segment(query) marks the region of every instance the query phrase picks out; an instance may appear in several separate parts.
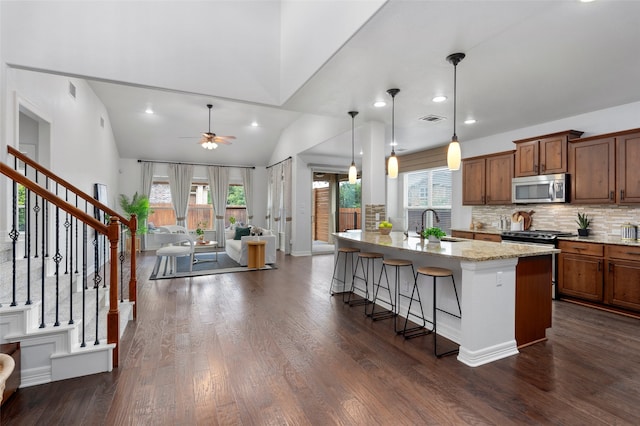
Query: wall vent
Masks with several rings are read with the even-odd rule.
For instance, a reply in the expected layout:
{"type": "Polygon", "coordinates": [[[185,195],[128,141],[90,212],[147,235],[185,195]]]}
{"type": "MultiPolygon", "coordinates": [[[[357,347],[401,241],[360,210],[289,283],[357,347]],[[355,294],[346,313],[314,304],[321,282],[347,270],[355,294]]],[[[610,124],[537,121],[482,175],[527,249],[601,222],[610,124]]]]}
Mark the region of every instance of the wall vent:
{"type": "Polygon", "coordinates": [[[104,118],[102,117],[100,117],[100,125],[103,129],[104,127],[104,118]]]}
{"type": "Polygon", "coordinates": [[[71,96],[75,99],[76,97],[76,88],[74,84],[70,82],[69,83],[69,92],[71,96]]]}
{"type": "Polygon", "coordinates": [[[446,120],[446,118],[441,116],[433,115],[435,114],[431,114],[419,118],[419,120],[425,121],[431,123],[436,123],[441,121],[446,120]]]}

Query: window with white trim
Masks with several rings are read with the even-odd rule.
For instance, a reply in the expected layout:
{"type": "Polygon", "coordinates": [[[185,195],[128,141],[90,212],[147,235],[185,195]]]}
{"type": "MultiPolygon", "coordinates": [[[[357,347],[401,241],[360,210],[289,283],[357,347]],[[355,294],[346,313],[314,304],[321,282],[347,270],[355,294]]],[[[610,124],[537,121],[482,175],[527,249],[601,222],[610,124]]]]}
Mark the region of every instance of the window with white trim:
{"type": "Polygon", "coordinates": [[[450,235],[451,231],[452,178],[450,170],[445,167],[404,173],[404,193],[403,197],[404,203],[405,220],[410,232],[419,230],[422,224],[422,215],[425,210],[430,208],[436,211],[440,222],[435,221],[435,216],[431,211],[425,214],[424,228],[437,226],[450,235]]]}

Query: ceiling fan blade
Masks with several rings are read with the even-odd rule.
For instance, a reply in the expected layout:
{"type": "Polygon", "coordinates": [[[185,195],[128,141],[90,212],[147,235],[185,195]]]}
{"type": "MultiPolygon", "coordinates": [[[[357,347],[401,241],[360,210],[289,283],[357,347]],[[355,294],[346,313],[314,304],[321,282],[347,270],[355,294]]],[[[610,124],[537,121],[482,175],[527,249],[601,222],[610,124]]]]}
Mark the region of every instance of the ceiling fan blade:
{"type": "Polygon", "coordinates": [[[213,142],[226,145],[230,145],[233,144],[229,141],[225,139],[221,139],[216,137],[216,138],[213,139],[213,142]]]}
{"type": "Polygon", "coordinates": [[[226,139],[236,139],[236,137],[234,136],[226,136],[216,135],[216,137],[226,139]]]}

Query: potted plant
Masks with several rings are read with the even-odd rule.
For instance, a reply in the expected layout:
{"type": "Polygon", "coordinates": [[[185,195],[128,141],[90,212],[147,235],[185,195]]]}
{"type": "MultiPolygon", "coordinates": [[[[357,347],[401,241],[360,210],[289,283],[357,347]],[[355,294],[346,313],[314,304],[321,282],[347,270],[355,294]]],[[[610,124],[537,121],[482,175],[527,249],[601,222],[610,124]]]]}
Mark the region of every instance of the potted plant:
{"type": "Polygon", "coordinates": [[[236,218],[234,216],[230,216],[229,218],[230,228],[233,229],[235,225],[236,221],[236,218]]]}
{"type": "Polygon", "coordinates": [[[446,234],[443,230],[438,227],[431,227],[431,228],[424,229],[422,233],[422,237],[428,239],[430,243],[435,243],[439,244],[442,237],[446,236],[446,234]]]}
{"type": "Polygon", "coordinates": [[[578,218],[576,222],[578,225],[578,235],[581,236],[588,236],[589,234],[589,229],[588,229],[591,222],[591,220],[586,213],[582,213],[578,212],[577,214],[578,218]]]}
{"type": "Polygon", "coordinates": [[[128,220],[134,213],[137,218],[137,229],[136,231],[137,235],[142,235],[147,233],[147,220],[151,210],[149,204],[149,199],[145,196],[139,195],[137,192],[130,198],[124,194],[120,194],[119,199],[119,203],[122,209],[125,213],[128,220]]]}
{"type": "Polygon", "coordinates": [[[195,231],[198,236],[198,240],[202,242],[204,241],[204,232],[206,225],[207,227],[207,222],[199,222],[195,231]]]}

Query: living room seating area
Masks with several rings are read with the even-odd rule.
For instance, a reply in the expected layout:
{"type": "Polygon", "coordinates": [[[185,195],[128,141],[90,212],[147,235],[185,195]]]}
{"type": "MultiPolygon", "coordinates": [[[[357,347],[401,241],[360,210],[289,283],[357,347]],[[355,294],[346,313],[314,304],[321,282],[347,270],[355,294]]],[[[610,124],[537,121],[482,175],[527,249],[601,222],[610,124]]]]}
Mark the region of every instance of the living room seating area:
{"type": "Polygon", "coordinates": [[[242,266],[247,266],[248,262],[248,247],[247,242],[253,240],[259,240],[266,241],[265,254],[265,264],[274,264],[276,261],[276,236],[271,233],[271,231],[255,227],[249,226],[245,228],[237,227],[225,230],[225,251],[227,255],[242,266]]]}

